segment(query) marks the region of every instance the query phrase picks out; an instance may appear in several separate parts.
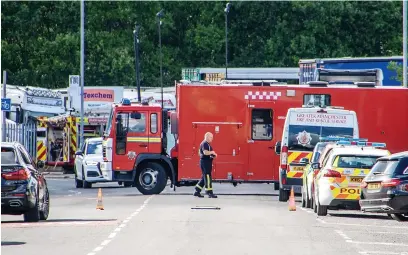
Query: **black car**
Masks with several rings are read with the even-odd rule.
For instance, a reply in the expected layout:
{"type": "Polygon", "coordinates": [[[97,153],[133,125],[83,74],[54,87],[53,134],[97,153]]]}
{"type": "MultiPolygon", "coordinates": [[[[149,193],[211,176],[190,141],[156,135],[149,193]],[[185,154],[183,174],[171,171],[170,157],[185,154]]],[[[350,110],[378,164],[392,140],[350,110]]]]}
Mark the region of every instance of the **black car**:
{"type": "Polygon", "coordinates": [[[42,168],[45,164],[42,162],[36,165],[23,145],[14,141],[13,143],[1,143],[1,214],[18,215],[24,214],[24,221],[29,222],[36,222],[40,220],[45,220],[48,218],[50,201],[49,194],[46,181],[44,177],[37,169],[37,167],[42,168]]]}
{"type": "Polygon", "coordinates": [[[396,220],[401,221],[408,221],[408,151],[406,151],[377,159],[376,163],[372,168],[369,174],[366,176],[361,185],[361,195],[360,204],[362,212],[373,212],[386,213],[396,220]]]}

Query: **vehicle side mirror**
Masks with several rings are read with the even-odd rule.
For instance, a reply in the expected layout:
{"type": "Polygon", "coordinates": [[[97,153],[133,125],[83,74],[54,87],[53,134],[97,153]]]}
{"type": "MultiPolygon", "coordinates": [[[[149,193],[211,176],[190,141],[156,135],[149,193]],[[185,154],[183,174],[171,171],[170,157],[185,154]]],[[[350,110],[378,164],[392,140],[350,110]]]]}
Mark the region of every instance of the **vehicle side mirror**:
{"type": "Polygon", "coordinates": [[[37,162],[37,168],[40,169],[44,168],[45,164],[44,162],[40,160],[40,161],[37,162]]]}
{"type": "Polygon", "coordinates": [[[313,163],[312,162],[312,166],[313,170],[317,170],[320,169],[320,164],[317,162],[313,163]]]}
{"type": "Polygon", "coordinates": [[[77,150],[79,151],[76,151],[75,155],[78,156],[83,156],[83,152],[81,150],[77,150]]]}
{"type": "Polygon", "coordinates": [[[135,119],[141,119],[141,113],[137,112],[133,112],[130,114],[130,118],[135,119]]]}
{"type": "Polygon", "coordinates": [[[302,158],[300,161],[300,163],[302,163],[306,165],[309,164],[309,159],[307,158],[302,158]]]}
{"type": "Polygon", "coordinates": [[[275,153],[278,155],[280,155],[281,151],[281,141],[278,141],[275,145],[275,153]]]}

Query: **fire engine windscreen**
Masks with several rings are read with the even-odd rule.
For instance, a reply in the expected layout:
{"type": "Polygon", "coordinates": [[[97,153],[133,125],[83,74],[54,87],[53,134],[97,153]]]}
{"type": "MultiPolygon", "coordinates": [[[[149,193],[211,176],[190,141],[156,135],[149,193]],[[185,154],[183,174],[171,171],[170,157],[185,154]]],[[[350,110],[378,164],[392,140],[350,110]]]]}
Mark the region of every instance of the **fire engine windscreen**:
{"type": "Polygon", "coordinates": [[[113,113],[113,109],[112,109],[109,116],[106,127],[104,135],[107,136],[110,134],[111,129],[112,125],[113,113]]]}

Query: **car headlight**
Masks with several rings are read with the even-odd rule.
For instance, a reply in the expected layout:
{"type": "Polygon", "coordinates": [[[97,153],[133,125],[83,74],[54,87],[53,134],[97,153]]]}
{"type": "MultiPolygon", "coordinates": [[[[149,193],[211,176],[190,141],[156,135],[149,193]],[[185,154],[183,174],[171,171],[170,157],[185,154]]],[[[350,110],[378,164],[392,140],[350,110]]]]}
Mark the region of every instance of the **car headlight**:
{"type": "Polygon", "coordinates": [[[86,161],[86,163],[85,161],[86,165],[92,166],[96,166],[98,163],[99,162],[91,161],[86,161]]]}

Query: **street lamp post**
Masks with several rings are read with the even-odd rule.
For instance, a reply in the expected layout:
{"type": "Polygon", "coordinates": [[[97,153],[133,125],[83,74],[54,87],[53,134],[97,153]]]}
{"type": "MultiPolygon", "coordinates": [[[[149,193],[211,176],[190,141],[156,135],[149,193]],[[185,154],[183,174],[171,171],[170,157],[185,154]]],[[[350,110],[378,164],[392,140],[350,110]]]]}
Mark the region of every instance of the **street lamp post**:
{"type": "Polygon", "coordinates": [[[161,25],[162,23],[161,18],[164,17],[164,10],[162,9],[161,11],[156,14],[157,19],[158,23],[159,40],[160,56],[160,75],[161,93],[161,102],[162,110],[164,109],[163,92],[163,83],[162,66],[162,54],[161,37],[161,25]]]}
{"type": "Polygon", "coordinates": [[[135,30],[133,31],[134,37],[134,41],[135,59],[135,63],[136,79],[136,83],[138,95],[138,101],[140,104],[141,100],[140,81],[140,65],[139,46],[139,35],[140,27],[136,22],[135,26],[135,30]]]}
{"type": "Polygon", "coordinates": [[[81,93],[81,97],[80,118],[81,116],[80,125],[80,135],[79,144],[78,142],[79,147],[77,148],[81,148],[84,143],[84,86],[85,64],[85,0],[81,0],[81,5],[80,3],[81,11],[81,17],[80,36],[81,40],[80,45],[80,77],[81,93]]]}
{"type": "Polygon", "coordinates": [[[225,14],[225,49],[225,80],[229,79],[228,78],[228,14],[230,10],[231,4],[227,2],[226,7],[224,10],[225,14]]]}
{"type": "Polygon", "coordinates": [[[408,88],[408,72],[407,68],[408,62],[408,58],[407,53],[408,55],[407,48],[408,41],[407,38],[407,28],[408,24],[407,15],[407,8],[408,2],[407,0],[403,0],[403,78],[403,86],[406,88],[408,88]]]}

